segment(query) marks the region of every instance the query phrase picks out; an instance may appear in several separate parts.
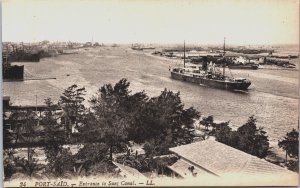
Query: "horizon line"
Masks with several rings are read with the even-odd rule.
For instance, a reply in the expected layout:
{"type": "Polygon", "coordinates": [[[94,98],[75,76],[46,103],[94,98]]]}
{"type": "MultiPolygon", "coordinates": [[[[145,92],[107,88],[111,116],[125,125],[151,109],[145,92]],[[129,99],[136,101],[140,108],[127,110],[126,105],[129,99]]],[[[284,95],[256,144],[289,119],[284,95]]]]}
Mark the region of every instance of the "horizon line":
{"type": "MultiPolygon", "coordinates": [[[[81,41],[63,40],[50,40],[44,39],[46,40],[34,41],[2,41],[2,43],[38,43],[47,41],[51,43],[57,43],[64,42],[69,43],[67,42],[76,43],[84,43],[82,44],[89,42],[103,44],[125,44],[123,45],[130,44],[169,44],[181,44],[184,42],[136,42],[138,41],[132,42],[122,42],[112,41],[108,42],[94,41],[81,41]]],[[[300,44],[299,42],[297,43],[247,43],[228,43],[227,41],[226,45],[238,45],[242,46],[253,45],[298,45],[300,48],[300,44]]],[[[223,43],[219,42],[187,42],[186,40],[187,45],[223,45],[223,43]]]]}

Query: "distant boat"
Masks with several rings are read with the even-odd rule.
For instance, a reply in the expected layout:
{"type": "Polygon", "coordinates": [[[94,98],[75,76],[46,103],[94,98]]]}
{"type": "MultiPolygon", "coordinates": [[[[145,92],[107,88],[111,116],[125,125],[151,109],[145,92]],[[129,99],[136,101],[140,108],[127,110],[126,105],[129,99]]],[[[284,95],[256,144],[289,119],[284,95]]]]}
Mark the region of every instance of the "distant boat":
{"type": "Polygon", "coordinates": [[[291,68],[296,68],[296,65],[290,63],[290,64],[285,65],[282,67],[291,68]]]}
{"type": "Polygon", "coordinates": [[[142,47],[142,49],[147,49],[145,50],[150,49],[155,49],[155,47],[151,46],[145,46],[147,47],[142,47]]]}
{"type": "Polygon", "coordinates": [[[142,48],[137,46],[134,46],[130,48],[134,50],[139,50],[140,51],[144,49],[142,48]]]}
{"type": "Polygon", "coordinates": [[[234,69],[250,69],[254,70],[258,69],[258,65],[252,64],[232,64],[227,66],[229,67],[227,68],[234,69]]]}
{"type": "Polygon", "coordinates": [[[155,49],[155,47],[151,46],[146,46],[139,44],[133,44],[131,47],[131,49],[136,50],[142,50],[155,49]]]}
{"type": "Polygon", "coordinates": [[[189,82],[212,87],[221,89],[236,90],[245,90],[251,85],[251,81],[245,78],[234,78],[227,76],[225,76],[225,37],[224,39],[224,43],[223,58],[219,59],[219,61],[223,62],[223,73],[221,73],[218,69],[212,62],[208,63],[207,57],[204,57],[204,62],[202,66],[203,67],[186,67],[185,64],[186,60],[185,59],[185,42],[184,45],[184,68],[180,67],[176,67],[170,68],[171,76],[172,80],[173,79],[189,82]]]}
{"type": "Polygon", "coordinates": [[[11,64],[8,60],[9,56],[7,55],[3,55],[2,72],[3,79],[6,80],[23,81],[24,79],[24,65],[11,65],[11,64]]]}

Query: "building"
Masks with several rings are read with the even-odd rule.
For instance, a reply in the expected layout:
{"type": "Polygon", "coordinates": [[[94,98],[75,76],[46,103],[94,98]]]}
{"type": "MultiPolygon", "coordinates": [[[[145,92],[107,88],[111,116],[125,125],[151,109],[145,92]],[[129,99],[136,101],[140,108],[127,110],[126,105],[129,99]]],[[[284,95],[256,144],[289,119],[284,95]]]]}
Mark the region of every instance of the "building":
{"type": "Polygon", "coordinates": [[[258,182],[260,178],[270,177],[274,175],[277,177],[292,177],[290,176],[298,177],[297,173],[295,173],[284,168],[271,163],[265,160],[236,149],[216,141],[212,140],[206,140],[197,142],[172,148],[168,149],[175,154],[180,158],[177,162],[170,166],[167,167],[172,170],[176,175],[184,178],[193,177],[199,177],[203,176],[210,177],[215,177],[218,179],[227,178],[228,175],[234,175],[237,181],[239,180],[239,177],[247,178],[250,177],[255,177],[258,182]]]}
{"type": "Polygon", "coordinates": [[[137,170],[128,166],[126,166],[124,165],[113,161],[112,163],[118,168],[118,171],[119,175],[125,178],[146,178],[146,176],[145,176],[137,170]]]}
{"type": "Polygon", "coordinates": [[[234,63],[237,64],[245,64],[247,61],[247,59],[243,58],[245,57],[240,56],[236,58],[234,58],[234,63]]]}

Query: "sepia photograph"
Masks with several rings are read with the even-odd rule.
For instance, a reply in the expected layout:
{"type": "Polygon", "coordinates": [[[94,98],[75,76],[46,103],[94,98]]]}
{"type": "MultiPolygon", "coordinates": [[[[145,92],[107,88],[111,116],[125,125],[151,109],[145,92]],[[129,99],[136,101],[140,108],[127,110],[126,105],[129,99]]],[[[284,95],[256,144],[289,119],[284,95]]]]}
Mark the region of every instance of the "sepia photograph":
{"type": "Polygon", "coordinates": [[[2,158],[4,187],[146,187],[169,186],[298,186],[299,182],[299,42],[299,0],[67,0],[1,0],[2,58],[2,137],[3,149],[2,158]]]}

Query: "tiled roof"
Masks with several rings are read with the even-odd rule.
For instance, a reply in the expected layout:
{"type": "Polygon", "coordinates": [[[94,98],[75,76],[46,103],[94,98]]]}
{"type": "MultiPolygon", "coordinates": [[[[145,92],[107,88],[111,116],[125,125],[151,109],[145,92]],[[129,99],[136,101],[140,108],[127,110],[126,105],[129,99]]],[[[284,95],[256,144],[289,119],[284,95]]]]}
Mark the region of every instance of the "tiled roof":
{"type": "Polygon", "coordinates": [[[251,158],[247,165],[244,169],[243,171],[245,174],[249,174],[253,175],[258,173],[262,173],[267,175],[278,174],[283,174],[294,173],[292,172],[287,170],[277,165],[271,163],[263,159],[262,159],[255,157],[251,157],[251,158]]]}
{"type": "Polygon", "coordinates": [[[143,178],[147,178],[144,175],[137,170],[128,166],[126,166],[116,162],[113,162],[113,164],[119,168],[125,175],[126,173],[126,177],[130,177],[143,178]]]}
{"type": "Polygon", "coordinates": [[[185,160],[189,163],[199,168],[203,168],[218,176],[222,176],[228,174],[246,174],[244,175],[254,174],[256,175],[261,174],[268,175],[273,173],[280,174],[296,174],[294,173],[274,164],[270,163],[263,159],[256,157],[216,141],[212,140],[203,140],[205,141],[196,142],[191,144],[179,146],[174,148],[170,148],[170,151],[174,152],[185,160]]]}
{"type": "Polygon", "coordinates": [[[195,176],[194,175],[193,174],[194,172],[196,177],[197,176],[202,175],[211,175],[211,174],[204,170],[200,168],[196,167],[194,167],[193,173],[189,169],[192,165],[189,163],[181,159],[179,159],[179,160],[170,166],[167,167],[171,169],[171,170],[175,172],[179,175],[184,178],[191,177],[195,176]]]}

